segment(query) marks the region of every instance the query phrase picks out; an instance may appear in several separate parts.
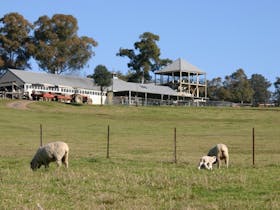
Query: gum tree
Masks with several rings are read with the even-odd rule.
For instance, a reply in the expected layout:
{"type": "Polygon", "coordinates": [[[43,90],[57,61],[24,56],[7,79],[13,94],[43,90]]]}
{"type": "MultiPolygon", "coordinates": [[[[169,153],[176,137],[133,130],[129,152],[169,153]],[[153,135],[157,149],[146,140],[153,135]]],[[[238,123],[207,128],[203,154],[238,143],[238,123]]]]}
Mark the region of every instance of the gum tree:
{"type": "Polygon", "coordinates": [[[79,37],[77,33],[78,29],[77,19],[71,15],[57,14],[50,18],[47,16],[41,16],[34,24],[34,42],[36,46],[36,50],[34,56],[40,68],[49,73],[58,74],[69,71],[76,71],[82,69],[86,65],[89,60],[94,54],[93,48],[97,46],[97,42],[92,38],[85,36],[79,37]]]}
{"type": "Polygon", "coordinates": [[[243,69],[239,69],[237,70],[229,76],[226,76],[226,81],[225,79],[224,85],[225,89],[229,90],[230,92],[230,100],[234,102],[238,102],[243,103],[243,102],[250,103],[252,100],[254,91],[253,90],[251,86],[250,82],[247,77],[243,69]]]}
{"type": "Polygon", "coordinates": [[[259,74],[253,74],[250,80],[251,86],[254,92],[253,95],[253,105],[256,106],[261,103],[266,103],[269,101],[271,94],[269,90],[268,89],[271,85],[271,84],[263,75],[259,74]]]}
{"type": "Polygon", "coordinates": [[[5,70],[9,68],[20,69],[30,68],[29,59],[30,59],[34,49],[31,39],[30,33],[32,29],[32,24],[26,20],[23,16],[17,13],[9,13],[0,19],[0,70],[5,70]]]}
{"type": "Polygon", "coordinates": [[[135,82],[140,82],[144,83],[145,81],[149,81],[151,78],[149,73],[169,64],[167,63],[171,63],[171,59],[160,59],[160,49],[156,42],[159,41],[159,36],[149,32],[145,32],[139,36],[140,41],[134,43],[134,49],[126,49],[120,48],[116,56],[126,57],[130,60],[127,65],[130,70],[128,76],[129,76],[128,81],[135,82]]]}

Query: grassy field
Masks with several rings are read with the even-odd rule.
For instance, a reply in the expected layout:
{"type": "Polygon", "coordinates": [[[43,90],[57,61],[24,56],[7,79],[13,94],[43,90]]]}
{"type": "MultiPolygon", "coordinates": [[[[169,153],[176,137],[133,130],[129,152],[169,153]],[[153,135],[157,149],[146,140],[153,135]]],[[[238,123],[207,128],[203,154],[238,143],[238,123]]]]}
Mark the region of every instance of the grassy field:
{"type": "Polygon", "coordinates": [[[45,209],[280,209],[280,109],[228,108],[163,107],[145,107],[91,106],[87,105],[79,106],[62,104],[51,102],[37,102],[30,104],[28,110],[19,110],[5,107],[10,101],[0,100],[0,209],[36,209],[40,206],[45,209]],[[67,142],[70,148],[69,169],[58,168],[52,163],[47,171],[43,168],[35,172],[31,171],[29,163],[39,145],[40,139],[40,123],[43,127],[43,143],[60,140],[67,142]],[[198,170],[197,165],[200,157],[206,154],[209,149],[217,143],[224,143],[228,145],[230,156],[230,169],[198,170]],[[256,148],[255,167],[252,167],[252,158],[251,147],[253,126],[255,128],[256,148]],[[177,131],[177,164],[172,163],[173,159],[173,149],[174,127],[177,131]],[[110,124],[110,159],[106,159],[107,128],[110,124]]]}

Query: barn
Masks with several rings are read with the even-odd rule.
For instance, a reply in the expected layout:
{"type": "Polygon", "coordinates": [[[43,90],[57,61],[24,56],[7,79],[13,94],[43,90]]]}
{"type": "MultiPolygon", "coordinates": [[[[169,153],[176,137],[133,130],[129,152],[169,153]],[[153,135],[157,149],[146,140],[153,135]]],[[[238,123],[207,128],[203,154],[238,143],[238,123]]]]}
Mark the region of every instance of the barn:
{"type": "Polygon", "coordinates": [[[105,103],[106,99],[106,93],[101,94],[100,87],[94,84],[93,79],[70,76],[43,73],[39,72],[18,70],[14,69],[9,69],[0,77],[0,95],[3,98],[24,98],[38,100],[60,100],[64,102],[70,102],[71,100],[76,98],[77,102],[81,102],[92,104],[101,104],[101,96],[102,98],[102,103],[105,103]]]}
{"type": "Polygon", "coordinates": [[[137,105],[170,105],[174,103],[180,99],[176,91],[169,87],[165,86],[156,85],[153,83],[144,83],[146,84],[139,83],[127,82],[120,79],[114,77],[112,82],[112,86],[108,90],[108,103],[116,104],[137,105]]]}
{"type": "Polygon", "coordinates": [[[116,104],[143,105],[199,105],[204,104],[207,100],[207,90],[206,73],[183,59],[179,58],[169,65],[162,69],[155,71],[155,78],[153,82],[145,84],[139,83],[126,82],[117,78],[113,78],[111,90],[113,94],[113,98],[108,91],[108,102],[116,104]]]}

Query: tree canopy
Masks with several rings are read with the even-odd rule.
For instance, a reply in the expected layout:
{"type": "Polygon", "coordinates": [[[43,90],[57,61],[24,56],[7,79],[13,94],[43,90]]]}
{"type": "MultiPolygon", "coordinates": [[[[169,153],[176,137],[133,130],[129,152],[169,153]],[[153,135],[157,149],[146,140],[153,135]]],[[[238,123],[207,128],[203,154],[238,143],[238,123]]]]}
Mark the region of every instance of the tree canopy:
{"type": "Polygon", "coordinates": [[[76,18],[70,15],[57,14],[50,18],[47,16],[41,16],[34,24],[34,43],[36,47],[34,57],[38,63],[39,67],[48,72],[58,74],[68,71],[73,71],[78,70],[84,67],[88,61],[94,54],[93,47],[97,47],[97,42],[93,39],[85,36],[79,37],[77,34],[78,27],[76,18]]]}
{"type": "Polygon", "coordinates": [[[241,103],[245,102],[250,103],[252,99],[253,95],[253,90],[251,87],[249,80],[248,81],[247,76],[245,73],[243,69],[239,69],[231,75],[230,76],[230,81],[229,86],[228,88],[232,90],[232,98],[234,102],[241,102],[241,103]]]}
{"type": "Polygon", "coordinates": [[[131,60],[127,65],[130,70],[128,75],[129,77],[128,81],[136,82],[140,82],[144,83],[144,81],[149,81],[151,78],[149,72],[154,71],[162,67],[168,65],[166,64],[171,63],[171,59],[160,59],[160,50],[156,42],[159,41],[159,36],[149,32],[145,32],[139,36],[140,41],[134,43],[134,49],[126,49],[120,48],[116,56],[126,57],[131,60]]]}
{"type": "Polygon", "coordinates": [[[208,92],[208,97],[212,100],[219,100],[224,97],[221,94],[221,90],[223,86],[222,79],[221,77],[216,77],[218,78],[213,78],[212,80],[207,82],[208,84],[208,88],[207,86],[208,92]]]}
{"type": "Polygon", "coordinates": [[[94,70],[93,78],[96,84],[100,86],[103,92],[105,86],[106,87],[109,86],[111,83],[111,78],[112,80],[111,72],[105,67],[107,66],[102,65],[98,65],[94,70]]]}
{"type": "Polygon", "coordinates": [[[223,100],[240,103],[249,103],[253,102],[253,105],[257,105],[261,103],[267,103],[270,98],[270,92],[268,89],[271,85],[262,75],[258,74],[253,74],[249,80],[243,69],[238,69],[230,75],[225,77],[224,81],[220,78],[215,78],[208,82],[208,95],[211,100],[223,100]]]}
{"type": "Polygon", "coordinates": [[[262,103],[264,104],[268,103],[271,95],[270,91],[268,89],[271,85],[271,83],[267,81],[263,75],[259,74],[253,74],[250,80],[251,86],[254,92],[253,97],[253,105],[256,106],[262,103]]]}
{"type": "Polygon", "coordinates": [[[32,24],[26,20],[23,16],[17,13],[8,13],[4,17],[0,19],[0,69],[5,70],[9,68],[22,69],[30,67],[29,60],[35,47],[32,45],[30,33],[32,29],[32,24]]]}
{"type": "Polygon", "coordinates": [[[106,87],[110,86],[112,81],[112,77],[111,72],[105,67],[107,66],[102,65],[98,65],[94,70],[93,76],[92,77],[94,80],[96,84],[100,86],[101,94],[101,106],[102,104],[102,98],[103,92],[105,88],[106,87]]]}

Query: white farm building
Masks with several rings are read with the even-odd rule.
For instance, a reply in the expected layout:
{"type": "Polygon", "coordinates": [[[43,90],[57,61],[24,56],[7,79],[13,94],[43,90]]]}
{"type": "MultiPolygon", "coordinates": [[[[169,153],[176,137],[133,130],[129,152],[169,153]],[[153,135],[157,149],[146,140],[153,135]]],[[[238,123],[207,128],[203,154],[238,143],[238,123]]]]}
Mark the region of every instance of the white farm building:
{"type": "MultiPolygon", "coordinates": [[[[9,69],[1,76],[0,81],[0,93],[2,93],[2,97],[17,98],[27,98],[31,99],[54,100],[54,99],[61,100],[67,102],[74,98],[72,97],[79,96],[77,100],[91,104],[101,104],[101,94],[100,87],[94,84],[93,79],[87,78],[82,78],[70,76],[65,76],[53,74],[42,73],[38,72],[9,69]]],[[[106,93],[103,93],[102,100],[104,104],[106,100],[106,93]]]]}
{"type": "Polygon", "coordinates": [[[155,81],[147,84],[127,82],[114,77],[112,79],[112,85],[105,90],[101,96],[100,86],[95,85],[93,79],[59,75],[11,69],[7,70],[0,78],[0,97],[15,98],[26,98],[36,100],[53,100],[65,102],[75,101],[79,103],[98,104],[107,104],[145,105],[188,105],[193,104],[198,105],[207,101],[207,90],[206,73],[182,59],[177,59],[171,64],[155,72],[155,81]]]}

